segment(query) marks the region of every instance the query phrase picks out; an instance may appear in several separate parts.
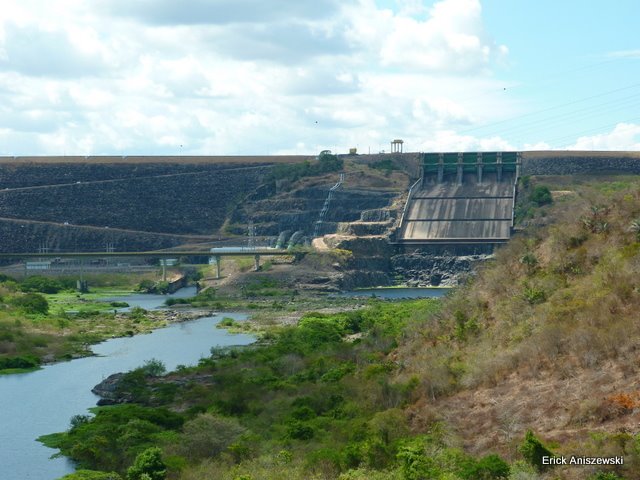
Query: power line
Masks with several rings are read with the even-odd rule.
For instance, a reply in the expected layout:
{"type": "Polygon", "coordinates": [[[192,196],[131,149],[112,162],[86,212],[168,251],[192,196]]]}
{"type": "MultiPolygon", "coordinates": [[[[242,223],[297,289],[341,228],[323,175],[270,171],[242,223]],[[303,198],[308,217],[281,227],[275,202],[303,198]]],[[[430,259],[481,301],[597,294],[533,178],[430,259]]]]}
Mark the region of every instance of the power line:
{"type": "Polygon", "coordinates": [[[640,83],[636,83],[628,86],[593,95],[569,102],[544,109],[534,112],[532,112],[481,126],[470,128],[459,132],[459,134],[464,134],[475,131],[494,126],[512,122],[526,117],[530,117],[538,114],[560,109],[569,106],[593,99],[598,98],[634,88],[640,86],[640,83]]]}

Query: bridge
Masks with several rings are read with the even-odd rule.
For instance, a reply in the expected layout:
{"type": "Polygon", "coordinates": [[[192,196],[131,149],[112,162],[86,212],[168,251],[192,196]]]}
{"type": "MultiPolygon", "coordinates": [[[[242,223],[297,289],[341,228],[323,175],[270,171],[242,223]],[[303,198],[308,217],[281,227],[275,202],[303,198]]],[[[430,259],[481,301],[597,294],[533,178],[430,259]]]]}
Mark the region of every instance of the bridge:
{"type": "MultiPolygon", "coordinates": [[[[221,248],[212,248],[208,250],[195,250],[173,251],[169,250],[157,251],[129,252],[28,252],[0,253],[0,259],[12,259],[17,260],[40,259],[40,260],[69,258],[78,259],[86,259],[133,258],[148,258],[171,259],[178,257],[209,257],[211,263],[216,264],[217,278],[221,278],[221,262],[223,257],[253,256],[255,260],[254,267],[256,271],[260,269],[260,258],[264,256],[294,256],[298,257],[305,254],[304,250],[293,250],[259,247],[255,248],[245,247],[223,247],[221,248]]],[[[162,262],[163,267],[166,262],[162,262]]]]}
{"type": "Polygon", "coordinates": [[[427,153],[422,156],[422,177],[411,187],[395,242],[402,245],[482,245],[491,247],[508,241],[511,235],[514,217],[515,188],[521,163],[521,152],[469,152],[465,153],[427,153]]]}

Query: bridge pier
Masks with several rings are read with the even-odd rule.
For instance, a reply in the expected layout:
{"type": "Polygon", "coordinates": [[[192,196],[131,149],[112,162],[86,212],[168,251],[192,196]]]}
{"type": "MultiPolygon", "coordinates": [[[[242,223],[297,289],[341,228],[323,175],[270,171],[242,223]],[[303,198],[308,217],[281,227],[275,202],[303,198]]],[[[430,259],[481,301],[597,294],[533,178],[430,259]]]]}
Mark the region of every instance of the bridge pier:
{"type": "Polygon", "coordinates": [[[162,270],[162,281],[165,282],[166,282],[167,277],[166,274],[166,260],[164,259],[160,259],[160,262],[162,270]]]}
{"type": "Polygon", "coordinates": [[[256,272],[260,270],[260,255],[255,255],[254,258],[254,271],[256,271],[256,272]]]}
{"type": "Polygon", "coordinates": [[[477,182],[478,184],[482,184],[483,164],[482,154],[480,151],[477,155],[477,182]]]}
{"type": "Polygon", "coordinates": [[[212,257],[216,265],[216,279],[220,279],[221,277],[221,256],[219,255],[215,255],[212,257]]]}
{"type": "Polygon", "coordinates": [[[463,181],[463,155],[462,153],[458,153],[457,170],[457,183],[458,185],[462,185],[463,181]]]}

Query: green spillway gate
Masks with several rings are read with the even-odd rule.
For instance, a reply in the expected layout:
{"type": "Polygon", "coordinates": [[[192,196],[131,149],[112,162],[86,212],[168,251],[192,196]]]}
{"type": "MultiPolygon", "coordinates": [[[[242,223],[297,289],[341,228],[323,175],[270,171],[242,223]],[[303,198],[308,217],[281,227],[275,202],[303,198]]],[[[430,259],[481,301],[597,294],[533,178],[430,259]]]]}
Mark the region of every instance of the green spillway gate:
{"type": "Polygon", "coordinates": [[[427,153],[423,154],[423,177],[435,175],[439,182],[451,175],[456,175],[459,182],[463,174],[474,173],[478,175],[478,181],[482,182],[482,177],[484,173],[497,173],[500,178],[503,173],[517,173],[520,164],[521,152],[448,152],[444,153],[427,153]]]}

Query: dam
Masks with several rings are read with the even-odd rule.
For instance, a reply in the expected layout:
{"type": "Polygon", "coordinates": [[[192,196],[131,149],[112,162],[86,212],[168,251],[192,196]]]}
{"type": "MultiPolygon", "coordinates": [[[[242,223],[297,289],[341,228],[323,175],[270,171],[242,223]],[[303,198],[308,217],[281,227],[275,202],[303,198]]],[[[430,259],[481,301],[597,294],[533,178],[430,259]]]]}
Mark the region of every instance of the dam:
{"type": "Polygon", "coordinates": [[[303,176],[289,175],[299,166],[317,164],[318,158],[312,155],[286,156],[179,156],[0,157],[0,252],[146,251],[202,244],[228,238],[239,244],[246,240],[247,225],[253,224],[258,236],[276,238],[284,232],[312,237],[329,193],[344,173],[344,181],[335,190],[317,235],[337,235],[368,238],[373,236],[392,244],[388,255],[413,247],[435,250],[454,245],[457,251],[489,250],[508,241],[512,234],[516,184],[518,176],[640,174],[640,154],[636,152],[533,151],[529,152],[419,152],[337,155],[345,163],[338,170],[303,176]]]}
{"type": "Polygon", "coordinates": [[[422,176],[411,188],[400,224],[397,243],[405,245],[420,245],[439,244],[443,245],[476,244],[492,245],[508,242],[513,227],[516,186],[521,160],[521,152],[469,152],[463,153],[428,153],[423,155],[422,176]]]}

